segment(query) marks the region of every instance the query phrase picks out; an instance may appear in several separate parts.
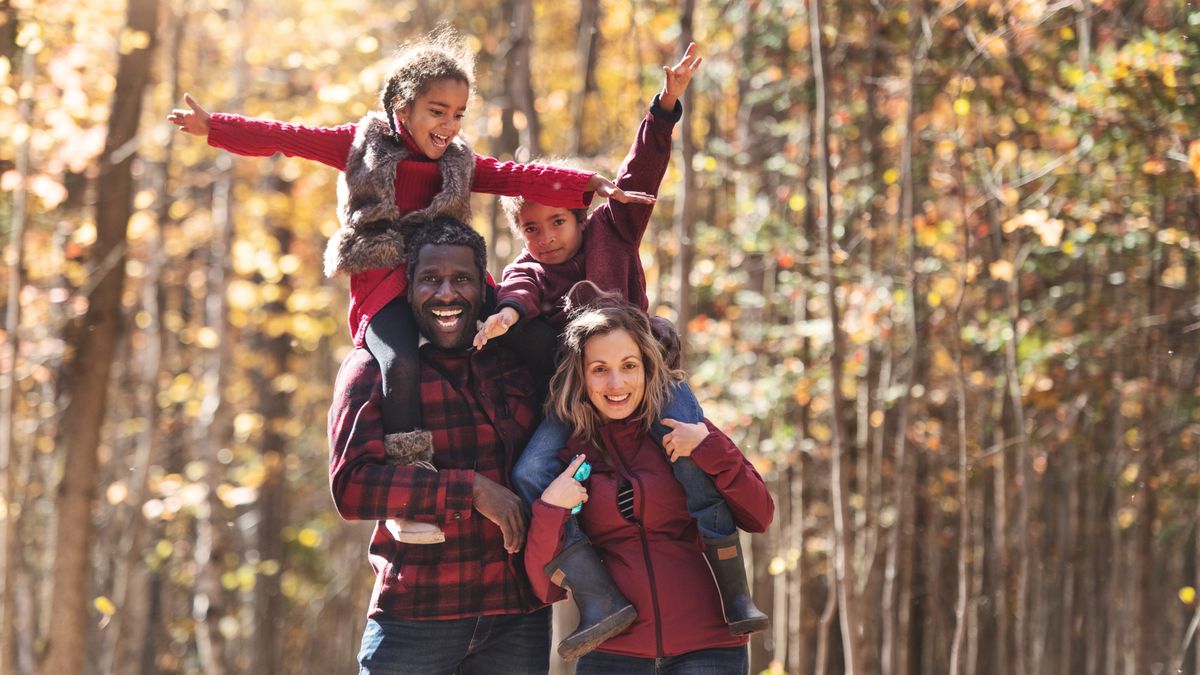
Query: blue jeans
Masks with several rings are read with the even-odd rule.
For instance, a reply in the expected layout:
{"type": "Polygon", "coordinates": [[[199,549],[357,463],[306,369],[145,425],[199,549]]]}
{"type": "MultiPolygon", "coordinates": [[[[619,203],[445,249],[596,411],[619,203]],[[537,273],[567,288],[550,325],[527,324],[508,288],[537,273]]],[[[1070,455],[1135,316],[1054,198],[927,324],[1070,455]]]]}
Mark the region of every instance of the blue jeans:
{"type": "Polygon", "coordinates": [[[641,658],[594,651],[584,656],[579,660],[575,671],[576,675],[749,675],[748,647],[737,647],[704,649],[672,657],[652,658],[641,658]]]}
{"type": "Polygon", "coordinates": [[[360,675],[543,675],[548,671],[551,635],[551,609],[547,607],[532,613],[477,617],[464,619],[415,621],[381,617],[368,619],[359,654],[360,675]]]}
{"type": "MultiPolygon", "coordinates": [[[[552,412],[540,424],[514,467],[513,480],[517,494],[528,504],[532,504],[552,481],[567,468],[558,456],[558,451],[566,445],[571,430],[552,412]]],[[[736,525],[728,506],[708,475],[686,456],[672,463],[672,471],[687,495],[687,508],[690,515],[695,518],[703,536],[712,538],[726,536],[736,531],[736,525]]],[[[697,423],[703,421],[703,410],[686,382],[680,381],[673,385],[661,416],[687,423],[697,423]]],[[[656,422],[651,429],[659,444],[670,429],[656,422]]],[[[565,544],[571,542],[574,530],[569,525],[565,544]]]]}

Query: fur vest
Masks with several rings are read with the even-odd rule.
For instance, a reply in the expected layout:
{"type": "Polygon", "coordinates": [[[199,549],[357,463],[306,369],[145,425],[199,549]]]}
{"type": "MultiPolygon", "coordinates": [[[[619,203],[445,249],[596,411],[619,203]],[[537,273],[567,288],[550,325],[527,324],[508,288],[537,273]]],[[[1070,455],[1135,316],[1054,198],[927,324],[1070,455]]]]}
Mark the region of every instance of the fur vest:
{"type": "Polygon", "coordinates": [[[455,137],[437,164],[442,177],[442,189],[424,209],[401,214],[396,204],[395,190],[398,164],[410,155],[403,141],[393,134],[384,114],[372,111],[359,121],[345,167],[338,180],[338,216],[341,225],[329,241],[325,253],[325,274],[330,277],[340,273],[351,275],[372,269],[389,269],[405,263],[407,254],[407,240],[412,230],[440,215],[451,216],[463,222],[471,220],[470,195],[475,163],[474,151],[459,137],[455,137]]]}

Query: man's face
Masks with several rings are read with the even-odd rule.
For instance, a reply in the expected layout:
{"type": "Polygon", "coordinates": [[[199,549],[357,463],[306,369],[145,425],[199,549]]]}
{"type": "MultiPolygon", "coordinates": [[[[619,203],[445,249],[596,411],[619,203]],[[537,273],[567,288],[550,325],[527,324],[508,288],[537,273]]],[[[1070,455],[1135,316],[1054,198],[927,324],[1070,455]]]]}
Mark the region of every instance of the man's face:
{"type": "Polygon", "coordinates": [[[408,299],[421,334],[439,349],[464,349],[470,345],[474,336],[484,297],[483,276],[476,264],[474,252],[470,247],[457,245],[425,245],[419,252],[408,294],[408,299]]]}

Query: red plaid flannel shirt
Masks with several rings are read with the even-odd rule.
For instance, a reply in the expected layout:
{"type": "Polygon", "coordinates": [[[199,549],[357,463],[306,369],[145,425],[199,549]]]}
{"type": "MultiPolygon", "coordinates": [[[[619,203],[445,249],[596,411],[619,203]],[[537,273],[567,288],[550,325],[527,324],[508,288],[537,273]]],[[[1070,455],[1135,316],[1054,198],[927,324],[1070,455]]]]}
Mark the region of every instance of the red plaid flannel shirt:
{"type": "Polygon", "coordinates": [[[446,542],[433,545],[409,545],[396,542],[382,522],[376,523],[368,556],[377,576],[369,614],[412,620],[445,619],[527,612],[544,606],[531,591],[520,554],[511,557],[504,549],[501,529],[472,508],[472,485],[476,471],[511,489],[511,469],[539,421],[533,378],[509,351],[495,345],[481,351],[448,353],[427,345],[421,347],[421,388],[423,425],[432,432],[437,472],[387,463],[383,443],[381,373],[375,360],[364,348],[354,348],[339,370],[329,420],[331,492],[340,515],[347,520],[383,520],[395,517],[435,523],[445,531],[446,542]]]}

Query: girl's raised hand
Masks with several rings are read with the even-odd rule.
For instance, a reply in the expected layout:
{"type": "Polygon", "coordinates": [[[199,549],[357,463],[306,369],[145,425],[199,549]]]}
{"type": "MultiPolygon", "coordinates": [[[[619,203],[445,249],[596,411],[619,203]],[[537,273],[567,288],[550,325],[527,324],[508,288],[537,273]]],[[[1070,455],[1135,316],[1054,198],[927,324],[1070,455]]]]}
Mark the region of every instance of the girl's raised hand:
{"type": "Polygon", "coordinates": [[[200,136],[208,136],[210,129],[210,121],[211,117],[190,95],[185,93],[184,101],[192,110],[174,109],[168,116],[167,120],[180,128],[182,132],[200,136]]]}
{"type": "Polygon", "coordinates": [[[580,482],[574,479],[574,474],[587,457],[582,454],[576,456],[564,471],[550,483],[541,495],[541,499],[548,504],[569,510],[582,502],[586,502],[588,498],[587,491],[580,482]]]}
{"type": "Polygon", "coordinates": [[[672,463],[681,457],[690,457],[694,450],[709,434],[709,429],[703,422],[691,424],[682,422],[669,418],[663,418],[660,423],[673,430],[663,437],[663,446],[672,463]]]}
{"type": "Polygon", "coordinates": [[[613,182],[595,173],[589,181],[587,189],[595,192],[598,196],[614,200],[622,203],[651,204],[656,203],[656,197],[647,193],[632,191],[624,191],[613,182]]]}
{"type": "Polygon", "coordinates": [[[696,55],[697,48],[695,43],[690,43],[679,63],[674,66],[663,66],[665,77],[664,89],[660,95],[659,105],[664,110],[669,111],[673,110],[678,99],[687,89],[694,74],[702,62],[703,58],[696,55]]]}

